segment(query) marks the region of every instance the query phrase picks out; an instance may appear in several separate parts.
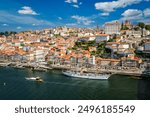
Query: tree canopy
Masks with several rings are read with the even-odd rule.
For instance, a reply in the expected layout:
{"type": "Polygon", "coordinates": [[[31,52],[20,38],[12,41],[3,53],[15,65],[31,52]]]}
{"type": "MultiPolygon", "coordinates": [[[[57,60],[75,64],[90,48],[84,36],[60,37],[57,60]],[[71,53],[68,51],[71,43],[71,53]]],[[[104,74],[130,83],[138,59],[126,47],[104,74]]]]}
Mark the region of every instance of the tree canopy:
{"type": "Polygon", "coordinates": [[[144,27],[145,29],[145,24],[143,22],[139,22],[138,25],[139,27],[143,29],[144,27]]]}
{"type": "Polygon", "coordinates": [[[145,28],[145,29],[150,31],[150,25],[146,25],[145,28]]]}

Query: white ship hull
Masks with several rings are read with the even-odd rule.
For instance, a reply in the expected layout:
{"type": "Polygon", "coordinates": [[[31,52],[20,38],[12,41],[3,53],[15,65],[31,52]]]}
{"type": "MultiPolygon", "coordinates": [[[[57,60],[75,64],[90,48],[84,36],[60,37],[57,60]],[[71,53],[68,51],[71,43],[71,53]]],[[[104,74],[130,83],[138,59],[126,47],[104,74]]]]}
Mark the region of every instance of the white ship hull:
{"type": "Polygon", "coordinates": [[[100,74],[86,73],[75,72],[67,71],[63,71],[62,73],[67,76],[72,77],[80,78],[89,79],[96,79],[94,80],[99,79],[108,79],[110,76],[110,74],[100,74]]]}

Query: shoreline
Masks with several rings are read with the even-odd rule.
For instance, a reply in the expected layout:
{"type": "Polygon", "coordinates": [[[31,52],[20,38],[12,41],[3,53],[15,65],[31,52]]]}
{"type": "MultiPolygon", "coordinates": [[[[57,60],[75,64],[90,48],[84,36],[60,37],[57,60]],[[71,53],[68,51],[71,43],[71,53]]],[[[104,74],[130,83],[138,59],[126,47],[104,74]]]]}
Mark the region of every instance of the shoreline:
{"type": "MultiPolygon", "coordinates": [[[[138,69],[132,70],[128,69],[130,70],[120,70],[116,69],[118,70],[110,69],[102,69],[96,68],[98,69],[86,68],[82,68],[84,69],[80,68],[78,71],[84,70],[85,73],[96,73],[94,72],[101,73],[111,73],[113,76],[113,74],[116,75],[114,74],[119,75],[124,75],[129,76],[142,77],[143,78],[144,77],[149,78],[150,77],[150,71],[148,71],[149,74],[145,73],[142,73],[144,72],[138,69]]],[[[65,66],[52,66],[53,69],[63,70],[61,69],[66,70],[74,70],[75,68],[76,67],[71,67],[67,66],[69,67],[65,66]]]]}
{"type": "Polygon", "coordinates": [[[137,79],[141,79],[146,78],[147,80],[150,76],[150,71],[146,71],[144,72],[138,69],[130,70],[132,69],[126,70],[107,69],[103,69],[97,68],[98,69],[93,68],[95,69],[91,68],[85,68],[81,67],[77,70],[76,68],[72,66],[62,65],[54,65],[48,66],[40,64],[25,63],[13,62],[6,61],[2,63],[2,60],[0,63],[0,67],[4,67],[8,66],[19,69],[29,68],[34,71],[41,71],[45,72],[49,70],[55,69],[56,70],[73,70],[82,71],[86,73],[96,73],[94,72],[101,73],[111,73],[113,75],[122,75],[129,76],[142,77],[137,79]]]}
{"type": "Polygon", "coordinates": [[[0,61],[0,67],[8,67],[6,66],[15,68],[20,69],[29,68],[33,70],[34,71],[45,71],[50,70],[53,68],[43,65],[38,65],[29,63],[25,63],[13,62],[7,62],[1,63],[0,61]]]}

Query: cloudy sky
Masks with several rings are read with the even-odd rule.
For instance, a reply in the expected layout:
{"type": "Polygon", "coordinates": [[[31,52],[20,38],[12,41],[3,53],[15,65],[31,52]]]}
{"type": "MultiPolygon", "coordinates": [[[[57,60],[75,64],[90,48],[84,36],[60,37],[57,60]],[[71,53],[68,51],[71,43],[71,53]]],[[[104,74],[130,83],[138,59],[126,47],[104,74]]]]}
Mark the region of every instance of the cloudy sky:
{"type": "Polygon", "coordinates": [[[95,27],[97,24],[101,26],[106,22],[110,22],[115,20],[119,20],[121,22],[127,19],[132,21],[134,23],[141,21],[146,23],[150,23],[150,0],[0,0],[0,31],[7,31],[5,30],[12,31],[18,31],[34,29],[40,29],[53,27],[60,26],[81,27],[95,27]]]}

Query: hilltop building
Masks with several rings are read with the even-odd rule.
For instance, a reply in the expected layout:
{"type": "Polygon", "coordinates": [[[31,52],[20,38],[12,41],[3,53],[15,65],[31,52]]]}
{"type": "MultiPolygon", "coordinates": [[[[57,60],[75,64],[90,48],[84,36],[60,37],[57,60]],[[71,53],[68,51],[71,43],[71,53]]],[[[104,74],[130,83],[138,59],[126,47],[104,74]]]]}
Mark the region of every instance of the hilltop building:
{"type": "Polygon", "coordinates": [[[107,34],[111,34],[109,35],[114,34],[120,34],[121,26],[121,25],[117,20],[116,22],[108,23],[105,24],[105,33],[107,34]]]}
{"type": "Polygon", "coordinates": [[[128,29],[132,29],[133,26],[132,25],[130,21],[129,20],[125,20],[124,26],[128,28],[128,29]]]}

